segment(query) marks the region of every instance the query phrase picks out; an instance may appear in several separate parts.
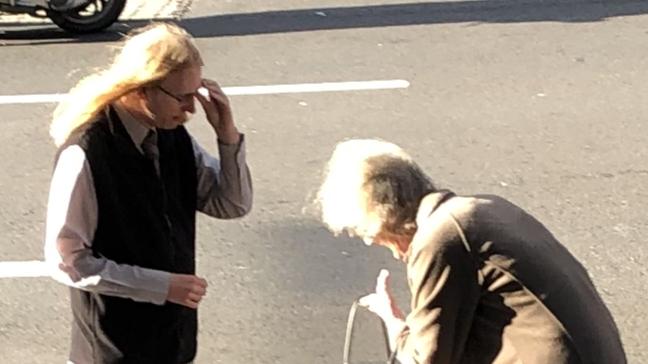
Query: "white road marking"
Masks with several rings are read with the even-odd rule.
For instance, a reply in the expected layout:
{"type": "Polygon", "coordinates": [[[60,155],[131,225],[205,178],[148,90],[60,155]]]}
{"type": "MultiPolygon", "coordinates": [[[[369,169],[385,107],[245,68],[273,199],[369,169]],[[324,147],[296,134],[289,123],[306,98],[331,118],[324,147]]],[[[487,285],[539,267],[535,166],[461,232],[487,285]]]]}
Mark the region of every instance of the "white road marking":
{"type": "Polygon", "coordinates": [[[7,261],[5,262],[0,262],[0,278],[9,278],[32,277],[42,277],[49,276],[46,264],[42,261],[7,261]]]}
{"type": "Polygon", "coordinates": [[[0,96],[0,104],[22,104],[45,103],[56,103],[61,101],[65,98],[66,94],[34,94],[30,95],[4,95],[0,96]]]}
{"type": "Polygon", "coordinates": [[[409,82],[405,80],[377,80],[373,81],[332,82],[322,83],[286,84],[277,85],[236,87],[224,88],[224,92],[230,95],[250,95],[273,94],[298,93],[326,92],[343,91],[375,90],[386,89],[397,89],[409,87],[409,82]]]}
{"type": "MultiPolygon", "coordinates": [[[[223,90],[226,94],[239,96],[244,95],[280,94],[293,93],[332,92],[370,90],[397,89],[408,88],[410,84],[407,80],[396,79],[394,80],[383,80],[340,82],[312,83],[251,86],[231,87],[224,87],[223,90]]],[[[38,94],[16,95],[0,95],[0,105],[13,104],[56,103],[63,101],[67,94],[57,93],[55,94],[38,94]]]]}

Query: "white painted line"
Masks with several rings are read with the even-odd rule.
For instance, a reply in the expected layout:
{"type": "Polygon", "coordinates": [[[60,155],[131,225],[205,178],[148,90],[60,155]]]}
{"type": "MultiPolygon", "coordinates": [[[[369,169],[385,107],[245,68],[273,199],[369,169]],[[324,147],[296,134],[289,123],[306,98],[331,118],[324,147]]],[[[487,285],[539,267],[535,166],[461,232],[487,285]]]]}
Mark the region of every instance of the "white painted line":
{"type": "Polygon", "coordinates": [[[44,261],[8,261],[6,262],[0,262],[0,278],[8,278],[31,277],[41,277],[48,276],[48,270],[44,261]]]}
{"type": "MultiPolygon", "coordinates": [[[[392,89],[399,89],[408,88],[410,84],[407,80],[394,79],[396,80],[383,80],[340,82],[312,83],[270,85],[258,86],[224,87],[223,90],[226,94],[239,96],[244,95],[279,94],[294,93],[334,92],[349,91],[373,90],[392,89]]],[[[0,95],[0,105],[13,104],[56,103],[62,101],[66,96],[66,94],[58,93],[56,94],[9,95],[0,95]]]]}
{"type": "Polygon", "coordinates": [[[35,94],[31,95],[0,95],[0,104],[21,104],[44,103],[57,103],[63,100],[66,96],[66,94],[35,94]]]}
{"type": "Polygon", "coordinates": [[[409,82],[405,80],[379,80],[375,81],[332,82],[324,83],[287,84],[281,85],[255,86],[223,88],[224,92],[229,95],[250,95],[273,94],[298,93],[326,92],[343,91],[377,90],[384,89],[399,89],[409,87],[409,82]]]}

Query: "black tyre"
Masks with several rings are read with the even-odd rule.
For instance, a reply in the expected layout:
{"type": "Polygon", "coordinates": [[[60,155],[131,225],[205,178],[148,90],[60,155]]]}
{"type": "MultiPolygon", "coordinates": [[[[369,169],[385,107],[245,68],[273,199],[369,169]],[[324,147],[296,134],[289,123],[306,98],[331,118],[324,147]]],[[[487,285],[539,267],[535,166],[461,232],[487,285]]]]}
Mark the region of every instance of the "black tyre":
{"type": "Polygon", "coordinates": [[[52,11],[48,12],[48,17],[59,27],[69,32],[81,34],[86,33],[90,33],[100,31],[110,26],[117,21],[123,10],[126,4],[126,0],[95,0],[86,7],[81,9],[62,13],[52,11]]]}

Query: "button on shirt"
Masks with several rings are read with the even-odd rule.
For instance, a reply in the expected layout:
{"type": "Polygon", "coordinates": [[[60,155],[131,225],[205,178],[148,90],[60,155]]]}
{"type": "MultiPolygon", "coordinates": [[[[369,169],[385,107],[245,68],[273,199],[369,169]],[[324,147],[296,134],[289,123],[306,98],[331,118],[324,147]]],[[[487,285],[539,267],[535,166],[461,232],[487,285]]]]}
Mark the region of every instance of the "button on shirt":
{"type": "MultiPolygon", "coordinates": [[[[52,177],[48,204],[45,249],[45,258],[53,278],[69,286],[97,293],[157,304],[165,304],[171,273],[147,268],[123,264],[101,257],[94,257],[92,253],[92,243],[97,225],[98,209],[92,174],[83,149],[77,145],[70,145],[61,152],[52,177]]],[[[252,187],[250,173],[246,163],[244,135],[241,135],[240,143],[233,145],[218,143],[220,160],[211,156],[192,138],[197,171],[197,207],[199,211],[217,218],[230,218],[242,216],[252,208],[252,187]]],[[[136,147],[144,154],[143,143],[147,136],[156,137],[155,131],[138,122],[134,117],[116,105],[115,110],[136,147]]],[[[153,155],[153,161],[159,174],[158,156],[153,155]]],[[[156,139],[151,143],[156,147],[156,139]]]]}

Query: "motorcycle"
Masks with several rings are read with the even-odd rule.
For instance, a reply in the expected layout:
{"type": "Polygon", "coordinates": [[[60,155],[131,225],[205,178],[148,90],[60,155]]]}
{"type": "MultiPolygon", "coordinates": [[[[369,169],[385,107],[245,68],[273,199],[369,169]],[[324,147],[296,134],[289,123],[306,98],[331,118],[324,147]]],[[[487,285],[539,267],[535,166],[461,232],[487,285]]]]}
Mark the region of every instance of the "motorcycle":
{"type": "Polygon", "coordinates": [[[19,14],[26,14],[40,18],[48,18],[59,27],[69,32],[80,34],[96,32],[100,31],[108,27],[118,20],[126,4],[126,0],[0,0],[0,12],[19,14]]]}

